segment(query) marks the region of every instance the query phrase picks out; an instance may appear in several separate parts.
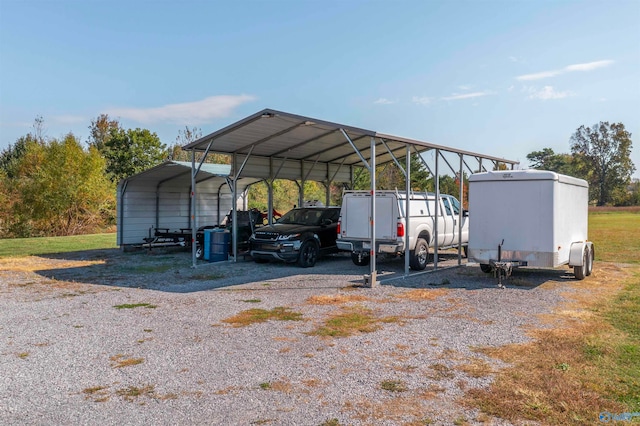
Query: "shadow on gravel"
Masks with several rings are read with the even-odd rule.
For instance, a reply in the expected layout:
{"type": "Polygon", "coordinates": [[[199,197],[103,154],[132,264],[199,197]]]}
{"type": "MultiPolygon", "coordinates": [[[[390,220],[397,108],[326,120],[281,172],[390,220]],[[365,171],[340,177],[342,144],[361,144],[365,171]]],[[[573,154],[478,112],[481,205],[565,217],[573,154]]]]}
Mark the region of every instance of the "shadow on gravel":
{"type": "Polygon", "coordinates": [[[265,264],[258,264],[249,259],[240,258],[236,263],[228,261],[214,263],[199,261],[196,268],[191,267],[191,253],[183,250],[167,249],[163,250],[123,252],[117,249],[111,250],[96,250],[39,256],[51,260],[51,268],[33,271],[46,278],[61,281],[71,281],[84,284],[126,288],[139,288],[174,293],[188,293],[236,286],[240,290],[253,289],[270,290],[285,289],[339,288],[349,286],[350,279],[359,274],[357,282],[362,282],[362,275],[352,263],[348,255],[340,254],[326,256],[319,259],[314,268],[303,268],[282,262],[273,262],[265,264]],[[331,279],[335,275],[340,275],[340,279],[331,279]],[[60,260],[59,267],[54,267],[60,260]],[[70,262],[75,264],[69,267],[70,262]]]}
{"type": "MultiPolygon", "coordinates": [[[[353,265],[348,252],[322,257],[313,268],[301,268],[296,265],[277,262],[258,264],[249,259],[240,258],[238,262],[199,262],[196,268],[191,268],[191,253],[184,250],[169,249],[146,251],[123,252],[118,249],[106,249],[46,255],[39,256],[52,260],[50,269],[37,270],[36,273],[46,278],[95,285],[126,288],[141,288],[173,293],[187,293],[235,287],[239,290],[267,290],[360,287],[364,285],[364,275],[369,273],[369,267],[353,265]],[[54,267],[59,260],[60,268],[54,267]]],[[[457,254],[439,253],[439,270],[430,270],[432,263],[427,266],[427,273],[413,274],[403,278],[404,262],[403,258],[382,258],[377,261],[378,279],[384,281],[382,285],[403,288],[432,288],[436,287],[457,288],[470,290],[495,289],[498,281],[490,274],[483,273],[478,266],[467,265],[464,258],[462,266],[457,266],[458,259],[457,254]]],[[[574,278],[572,269],[541,269],[519,268],[504,283],[508,289],[532,290],[544,283],[552,282],[563,283],[574,278]]]]}

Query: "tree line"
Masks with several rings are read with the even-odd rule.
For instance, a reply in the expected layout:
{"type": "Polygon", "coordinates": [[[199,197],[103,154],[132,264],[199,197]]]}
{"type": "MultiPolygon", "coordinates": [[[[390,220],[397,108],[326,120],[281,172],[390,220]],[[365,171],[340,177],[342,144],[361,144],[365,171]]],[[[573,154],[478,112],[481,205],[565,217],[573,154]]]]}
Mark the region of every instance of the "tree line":
{"type": "MultiPolygon", "coordinates": [[[[179,131],[173,145],[163,144],[157,134],[147,129],[126,129],[116,120],[103,113],[90,122],[88,140],[82,141],[71,132],[59,139],[47,137],[42,116],[35,119],[32,131],[19,138],[0,153],[0,238],[69,235],[102,232],[113,229],[116,219],[116,185],[120,180],[141,172],[166,160],[191,161],[190,154],[180,147],[202,137],[201,129],[187,127],[179,131]]],[[[621,123],[600,123],[590,128],[581,126],[571,138],[571,154],[556,154],[550,147],[530,153],[527,157],[532,168],[549,170],[586,179],[590,183],[591,199],[597,205],[640,205],[640,183],[630,181],[635,168],[630,159],[632,145],[631,136],[621,123]]],[[[273,184],[275,209],[283,213],[297,204],[300,182],[277,180],[273,184]]],[[[394,162],[377,167],[377,189],[402,189],[406,187],[403,173],[394,162]]],[[[435,191],[435,181],[418,157],[411,155],[411,188],[417,191],[435,191]]],[[[267,187],[259,183],[249,189],[249,208],[267,209],[267,187]]],[[[305,199],[325,201],[327,190],[321,182],[304,182],[305,199]]],[[[440,176],[440,191],[460,198],[458,177],[440,176]]],[[[353,189],[369,189],[370,177],[366,170],[355,176],[353,189]]],[[[340,204],[343,186],[330,185],[330,205],[340,204]]],[[[219,154],[210,154],[206,161],[229,164],[229,157],[219,154]]],[[[464,174],[466,192],[468,175],[464,174]]],[[[399,159],[400,166],[404,167],[404,159],[399,159]]]]}
{"type": "Polygon", "coordinates": [[[631,133],[627,131],[622,123],[599,122],[591,127],[580,126],[570,138],[570,153],[563,153],[557,154],[550,148],[532,152],[527,155],[531,167],[535,169],[548,170],[584,179],[590,184],[590,199],[593,204],[600,206],[608,205],[621,206],[640,205],[640,180],[632,181],[632,175],[636,169],[630,157],[632,149],[631,133]]]}

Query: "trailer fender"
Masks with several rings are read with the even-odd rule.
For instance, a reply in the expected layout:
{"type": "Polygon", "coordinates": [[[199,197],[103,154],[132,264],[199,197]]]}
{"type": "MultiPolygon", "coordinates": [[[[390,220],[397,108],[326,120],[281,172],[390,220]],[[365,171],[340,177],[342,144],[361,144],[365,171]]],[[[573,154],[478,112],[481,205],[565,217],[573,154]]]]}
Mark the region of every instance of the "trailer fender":
{"type": "Polygon", "coordinates": [[[593,253],[593,248],[592,250],[593,243],[589,241],[583,241],[579,242],[575,242],[571,244],[568,266],[583,266],[583,261],[585,258],[584,254],[585,250],[590,250],[591,253],[593,253]]]}

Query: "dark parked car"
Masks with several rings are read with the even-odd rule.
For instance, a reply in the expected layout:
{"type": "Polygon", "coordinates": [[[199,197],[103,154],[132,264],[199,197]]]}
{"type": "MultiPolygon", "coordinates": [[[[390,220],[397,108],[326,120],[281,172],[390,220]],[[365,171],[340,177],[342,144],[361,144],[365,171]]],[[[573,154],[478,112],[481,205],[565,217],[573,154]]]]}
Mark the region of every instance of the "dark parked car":
{"type": "Polygon", "coordinates": [[[294,209],[288,212],[273,224],[261,227],[254,232],[250,239],[250,254],[256,262],[265,262],[272,259],[281,260],[287,262],[296,262],[303,267],[313,267],[319,255],[338,252],[336,241],[337,235],[336,230],[340,211],[340,207],[305,207],[294,209]]]}

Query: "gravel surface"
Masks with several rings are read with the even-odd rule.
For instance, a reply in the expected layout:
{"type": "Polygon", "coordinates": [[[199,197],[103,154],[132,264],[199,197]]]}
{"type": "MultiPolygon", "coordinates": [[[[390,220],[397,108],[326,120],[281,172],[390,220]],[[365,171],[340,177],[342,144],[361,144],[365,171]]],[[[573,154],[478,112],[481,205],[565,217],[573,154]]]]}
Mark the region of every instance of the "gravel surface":
{"type": "MultiPolygon", "coordinates": [[[[476,425],[478,413],[459,404],[466,390],[487,386],[493,378],[491,372],[505,366],[473,349],[526,341],[525,328],[540,325],[537,315],[550,312],[562,302],[571,276],[565,270],[522,270],[507,283],[507,289],[497,289],[495,280],[471,264],[397,280],[372,288],[360,287],[367,269],[354,266],[347,255],[328,256],[308,270],[281,263],[257,264],[250,261],[203,263],[196,269],[190,268],[190,255],[182,252],[124,253],[115,250],[77,253],[63,256],[0,259],[0,424],[49,425],[53,424],[154,425],[199,424],[226,425],[360,425],[451,424],[462,419],[476,425]],[[344,337],[323,337],[315,333],[331,317],[344,312],[366,312],[379,320],[377,329],[344,337]],[[224,321],[248,309],[270,310],[281,306],[303,315],[299,321],[268,321],[239,327],[224,321]],[[469,365],[481,366],[480,375],[469,369],[469,365]]],[[[402,260],[379,261],[379,275],[392,276],[403,269],[402,260]]],[[[443,254],[441,266],[454,265],[458,257],[443,254]]],[[[490,424],[509,424],[492,418],[490,424]]]]}

